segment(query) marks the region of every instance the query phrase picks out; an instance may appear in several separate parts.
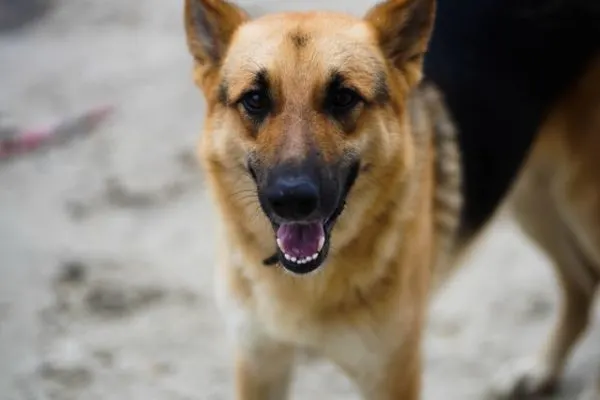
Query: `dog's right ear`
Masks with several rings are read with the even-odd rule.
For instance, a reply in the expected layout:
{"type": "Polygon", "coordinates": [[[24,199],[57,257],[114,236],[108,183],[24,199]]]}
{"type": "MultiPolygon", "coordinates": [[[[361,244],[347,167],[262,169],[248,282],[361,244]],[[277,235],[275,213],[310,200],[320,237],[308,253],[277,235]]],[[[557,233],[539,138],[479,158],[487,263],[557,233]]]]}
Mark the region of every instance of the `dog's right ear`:
{"type": "Polygon", "coordinates": [[[435,16],[436,0],[388,0],[380,3],[372,8],[367,14],[365,18],[376,30],[380,46],[388,59],[397,67],[402,67],[406,64],[414,61],[421,62],[432,32],[435,16]]]}
{"type": "Polygon", "coordinates": [[[241,25],[248,20],[247,14],[238,7],[224,0],[185,0],[184,20],[188,46],[191,53],[199,64],[209,67],[218,66],[224,56],[235,31],[241,25]]]}

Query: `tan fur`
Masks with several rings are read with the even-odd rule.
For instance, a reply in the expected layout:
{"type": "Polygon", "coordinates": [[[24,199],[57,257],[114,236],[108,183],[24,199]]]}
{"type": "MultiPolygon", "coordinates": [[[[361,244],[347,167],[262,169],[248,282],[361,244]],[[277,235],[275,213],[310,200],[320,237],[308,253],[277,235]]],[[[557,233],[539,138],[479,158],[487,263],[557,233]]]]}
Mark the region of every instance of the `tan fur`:
{"type": "MultiPolygon", "coordinates": [[[[501,376],[495,389],[500,398],[533,398],[554,388],[575,344],[587,327],[592,302],[600,277],[600,57],[591,66],[579,83],[559,102],[542,128],[537,142],[512,195],[511,201],[522,228],[552,260],[562,291],[562,301],[559,318],[548,343],[537,357],[531,361],[519,364],[508,372],[509,376],[501,376]]],[[[585,399],[600,399],[600,388],[594,382],[586,395],[585,399]]]]}
{"type": "Polygon", "coordinates": [[[373,400],[419,400],[421,388],[421,337],[435,265],[452,244],[460,207],[460,172],[454,132],[434,88],[418,88],[422,63],[433,20],[433,0],[391,0],[370,11],[364,19],[336,13],[285,13],[249,21],[243,12],[220,0],[187,0],[186,29],[192,54],[196,60],[194,77],[209,103],[200,154],[224,227],[218,273],[219,299],[230,324],[236,348],[236,399],[243,400],[285,399],[296,348],[308,348],[329,358],[352,378],[364,397],[373,400]],[[273,230],[258,204],[255,185],[244,165],[249,153],[268,166],[284,160],[302,159],[315,147],[326,160],[338,160],[349,152],[360,155],[362,170],[348,197],[347,207],[333,229],[331,251],[322,269],[308,276],[292,276],[279,267],[266,267],[261,261],[275,250],[273,230]],[[341,124],[333,124],[318,111],[323,88],[332,70],[342,70],[352,85],[374,104],[359,106],[341,124]],[[267,69],[274,94],[275,113],[256,128],[231,101],[250,87],[257,69],[267,69]],[[377,77],[383,74],[388,85],[387,98],[377,105],[377,77]],[[194,1],[201,11],[199,18],[194,11],[194,1]]]}

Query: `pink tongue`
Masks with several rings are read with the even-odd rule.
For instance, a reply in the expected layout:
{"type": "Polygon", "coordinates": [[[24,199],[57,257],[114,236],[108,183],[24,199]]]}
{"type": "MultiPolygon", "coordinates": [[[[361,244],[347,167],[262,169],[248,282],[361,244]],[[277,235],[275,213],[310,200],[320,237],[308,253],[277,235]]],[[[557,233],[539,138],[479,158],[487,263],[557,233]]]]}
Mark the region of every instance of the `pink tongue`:
{"type": "Polygon", "coordinates": [[[319,252],[319,242],[324,236],[324,231],[322,223],[301,224],[291,223],[281,225],[277,231],[277,237],[282,251],[289,255],[300,259],[310,257],[319,252]]]}

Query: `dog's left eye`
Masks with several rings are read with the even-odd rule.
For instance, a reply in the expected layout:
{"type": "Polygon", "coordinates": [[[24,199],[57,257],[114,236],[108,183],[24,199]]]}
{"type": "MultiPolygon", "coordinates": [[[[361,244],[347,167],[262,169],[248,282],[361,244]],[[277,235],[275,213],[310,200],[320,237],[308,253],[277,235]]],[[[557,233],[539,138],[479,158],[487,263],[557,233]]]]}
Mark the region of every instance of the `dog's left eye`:
{"type": "Polygon", "coordinates": [[[331,95],[329,100],[329,104],[333,111],[341,112],[346,111],[354,107],[361,101],[361,97],[357,93],[350,89],[342,88],[335,91],[331,95]]]}
{"type": "Polygon", "coordinates": [[[270,107],[270,101],[269,96],[265,93],[261,91],[256,90],[246,93],[241,99],[241,105],[245,108],[246,112],[252,115],[259,115],[264,114],[268,112],[270,107]]]}

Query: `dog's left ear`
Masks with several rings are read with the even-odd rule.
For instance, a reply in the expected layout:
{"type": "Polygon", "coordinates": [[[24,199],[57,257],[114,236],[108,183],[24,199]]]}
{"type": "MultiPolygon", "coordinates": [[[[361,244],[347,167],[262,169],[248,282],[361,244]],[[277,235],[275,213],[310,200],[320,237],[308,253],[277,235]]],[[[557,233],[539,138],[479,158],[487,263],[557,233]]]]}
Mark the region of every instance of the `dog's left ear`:
{"type": "Polygon", "coordinates": [[[435,16],[436,0],[388,0],[372,8],[365,16],[365,20],[375,28],[381,48],[388,59],[398,68],[404,68],[406,64],[414,62],[421,63],[432,32],[435,16]]]}
{"type": "Polygon", "coordinates": [[[185,0],[184,20],[188,46],[191,53],[199,64],[212,68],[218,66],[224,56],[232,38],[238,27],[248,20],[248,15],[240,8],[225,0],[185,0]]]}

